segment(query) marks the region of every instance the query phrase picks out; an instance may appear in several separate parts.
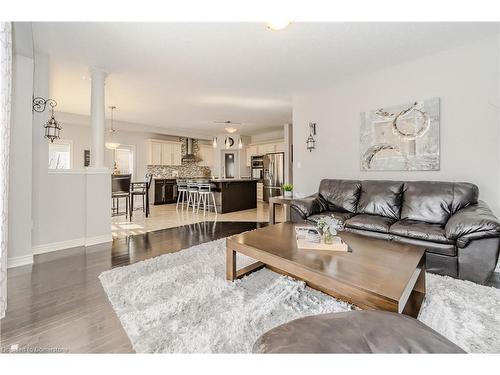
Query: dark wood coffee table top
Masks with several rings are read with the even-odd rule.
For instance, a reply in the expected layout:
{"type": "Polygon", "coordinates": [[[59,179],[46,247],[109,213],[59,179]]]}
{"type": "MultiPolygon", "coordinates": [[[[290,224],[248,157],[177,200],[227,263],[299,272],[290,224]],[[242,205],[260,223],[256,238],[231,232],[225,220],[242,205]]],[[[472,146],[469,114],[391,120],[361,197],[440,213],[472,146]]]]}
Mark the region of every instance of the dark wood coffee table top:
{"type": "MultiPolygon", "coordinates": [[[[297,248],[294,223],[285,222],[227,238],[228,252],[235,251],[249,256],[268,266],[274,267],[286,274],[305,280],[312,286],[365,308],[378,308],[391,311],[402,311],[413,293],[415,288],[418,294],[415,308],[419,308],[425,294],[425,248],[417,246],[376,239],[345,232],[338,233],[353,251],[349,252],[322,252],[297,248]]],[[[228,269],[228,280],[240,276],[235,273],[231,276],[228,269]]],[[[228,268],[232,265],[228,259],[228,268]]],[[[415,315],[413,310],[409,315],[415,315]]]]}

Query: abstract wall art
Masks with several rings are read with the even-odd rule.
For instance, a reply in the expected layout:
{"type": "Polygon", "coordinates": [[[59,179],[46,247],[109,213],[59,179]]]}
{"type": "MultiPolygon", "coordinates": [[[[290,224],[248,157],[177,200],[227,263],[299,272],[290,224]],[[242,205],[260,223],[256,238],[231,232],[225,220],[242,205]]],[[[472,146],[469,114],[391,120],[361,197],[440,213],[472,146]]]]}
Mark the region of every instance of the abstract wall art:
{"type": "Polygon", "coordinates": [[[377,109],[372,111],[361,113],[360,146],[361,171],[437,171],[440,167],[439,137],[440,115],[440,98],[433,98],[426,100],[419,100],[409,104],[377,109]]]}

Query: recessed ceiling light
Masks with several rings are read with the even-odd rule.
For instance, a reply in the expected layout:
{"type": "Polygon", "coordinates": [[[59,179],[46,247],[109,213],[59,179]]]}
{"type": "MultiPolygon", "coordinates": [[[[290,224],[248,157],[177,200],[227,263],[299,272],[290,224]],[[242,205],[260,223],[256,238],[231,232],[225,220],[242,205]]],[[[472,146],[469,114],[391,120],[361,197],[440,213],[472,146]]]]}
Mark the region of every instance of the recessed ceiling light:
{"type": "Polygon", "coordinates": [[[289,26],[291,22],[287,20],[274,20],[276,21],[271,21],[267,23],[267,27],[272,30],[277,31],[282,30],[289,26]]]}
{"type": "Polygon", "coordinates": [[[239,129],[232,127],[226,127],[225,129],[228,133],[232,133],[231,134],[236,132],[239,129]]]}

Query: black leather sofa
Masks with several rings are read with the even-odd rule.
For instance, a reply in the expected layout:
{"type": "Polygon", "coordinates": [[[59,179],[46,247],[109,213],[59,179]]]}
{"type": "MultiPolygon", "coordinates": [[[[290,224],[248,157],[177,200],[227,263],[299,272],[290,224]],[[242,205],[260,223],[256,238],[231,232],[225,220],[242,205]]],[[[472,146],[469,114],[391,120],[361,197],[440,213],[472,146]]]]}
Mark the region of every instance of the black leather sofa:
{"type": "Polygon", "coordinates": [[[476,185],[468,183],[417,181],[410,182],[365,180],[366,181],[325,179],[321,181],[318,194],[302,199],[294,199],[291,203],[291,220],[295,222],[308,222],[313,224],[324,215],[332,215],[344,221],[346,231],[372,237],[427,247],[426,262],[427,271],[484,284],[490,277],[495,268],[499,256],[500,238],[500,222],[483,201],[478,201],[479,190],[476,185]]]}

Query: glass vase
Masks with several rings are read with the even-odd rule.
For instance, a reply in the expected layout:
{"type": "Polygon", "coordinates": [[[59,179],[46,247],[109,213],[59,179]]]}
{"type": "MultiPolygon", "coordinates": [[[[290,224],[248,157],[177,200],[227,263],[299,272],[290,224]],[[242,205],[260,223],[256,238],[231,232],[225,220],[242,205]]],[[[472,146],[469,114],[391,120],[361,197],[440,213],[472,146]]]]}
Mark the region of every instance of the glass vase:
{"type": "Polygon", "coordinates": [[[323,243],[326,244],[332,244],[333,242],[333,235],[329,232],[331,231],[325,231],[323,234],[323,243]]]}

